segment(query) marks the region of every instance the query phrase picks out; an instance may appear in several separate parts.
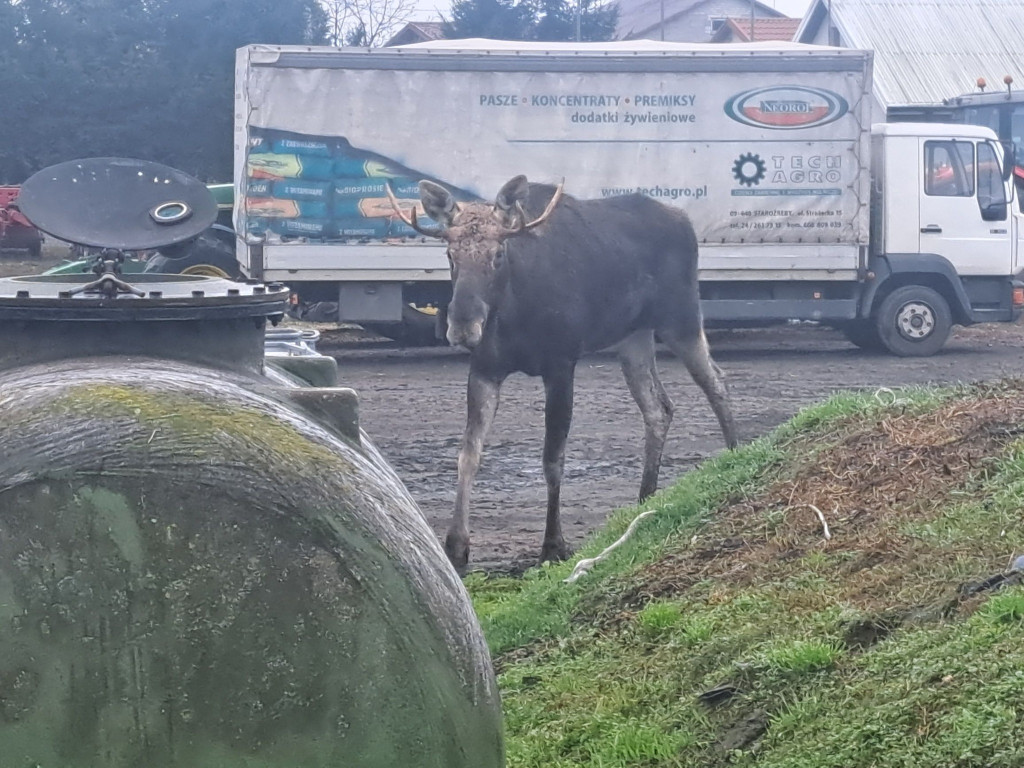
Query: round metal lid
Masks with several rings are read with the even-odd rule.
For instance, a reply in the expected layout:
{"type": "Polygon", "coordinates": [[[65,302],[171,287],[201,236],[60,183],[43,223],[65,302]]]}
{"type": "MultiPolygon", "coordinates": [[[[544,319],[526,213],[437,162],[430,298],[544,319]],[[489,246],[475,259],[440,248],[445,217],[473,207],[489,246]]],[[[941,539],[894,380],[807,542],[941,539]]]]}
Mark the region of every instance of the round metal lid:
{"type": "Polygon", "coordinates": [[[217,215],[217,207],[212,195],[204,184],[185,173],[157,163],[124,158],[91,158],[61,163],[44,169],[31,176],[21,187],[18,200],[21,211],[37,228],[59,239],[92,247],[134,251],[151,249],[183,242],[195,237],[213,224],[217,215]]]}
{"type": "Polygon", "coordinates": [[[142,294],[120,293],[113,297],[95,292],[76,292],[83,284],[83,277],[76,275],[46,275],[0,278],[0,320],[129,320],[181,320],[272,316],[284,314],[289,294],[287,286],[277,283],[267,285],[238,283],[223,279],[203,276],[141,273],[127,276],[131,286],[142,294]]]}

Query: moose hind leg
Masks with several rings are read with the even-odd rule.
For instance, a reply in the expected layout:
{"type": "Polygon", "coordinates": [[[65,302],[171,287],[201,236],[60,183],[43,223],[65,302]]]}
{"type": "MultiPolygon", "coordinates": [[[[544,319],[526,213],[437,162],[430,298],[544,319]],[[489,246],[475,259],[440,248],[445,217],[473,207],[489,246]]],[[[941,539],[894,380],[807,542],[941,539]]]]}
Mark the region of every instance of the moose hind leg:
{"type": "Polygon", "coordinates": [[[644,465],[638,500],[643,501],[654,493],[657,487],[661,461],[667,435],[673,416],[673,405],[659,378],[656,365],[653,332],[644,330],[631,336],[617,347],[624,376],[628,387],[641,412],[645,428],[644,451],[644,465]]]}
{"type": "Polygon", "coordinates": [[[471,370],[467,390],[467,422],[458,458],[458,477],[454,512],[445,541],[445,552],[455,568],[461,573],[469,562],[469,538],[468,519],[471,489],[480,463],[484,443],[497,409],[502,381],[482,376],[471,370]]]}
{"type": "Polygon", "coordinates": [[[560,491],[564,468],[565,447],[571,424],[573,409],[573,396],[575,360],[558,366],[553,370],[546,372],[543,377],[546,397],[545,408],[545,435],[543,457],[543,466],[547,489],[547,516],[540,562],[566,560],[571,554],[571,550],[564,540],[560,522],[560,491]]]}
{"type": "Polygon", "coordinates": [[[703,390],[718,420],[728,448],[735,448],[738,444],[737,431],[728,392],[720,370],[712,359],[705,334],[698,324],[695,330],[681,334],[674,329],[658,331],[661,338],[683,362],[697,385],[703,390]]]}

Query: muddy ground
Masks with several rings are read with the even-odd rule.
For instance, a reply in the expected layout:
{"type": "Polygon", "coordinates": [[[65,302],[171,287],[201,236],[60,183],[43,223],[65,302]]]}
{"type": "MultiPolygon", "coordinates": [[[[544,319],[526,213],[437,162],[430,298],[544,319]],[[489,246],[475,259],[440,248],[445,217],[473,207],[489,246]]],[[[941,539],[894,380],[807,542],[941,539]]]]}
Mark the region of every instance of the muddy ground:
{"type": "MultiPolygon", "coordinates": [[[[1024,326],[994,325],[958,330],[941,354],[928,359],[901,359],[861,352],[831,330],[808,326],[710,333],[713,352],[728,378],[743,441],[763,435],[798,411],[842,389],[876,389],[916,384],[970,382],[1024,375],[1024,326]]],[[[452,348],[408,349],[338,333],[326,335],[321,350],[337,356],[342,382],[360,392],[362,424],[399,473],[439,536],[443,536],[454,501],[457,450],[464,424],[468,355],[452,348]]],[[[476,485],[471,513],[471,567],[492,570],[518,570],[532,563],[539,551],[544,519],[545,488],[541,466],[543,394],[540,380],[516,375],[507,381],[476,485]]],[[[598,355],[581,361],[577,371],[575,417],[567,451],[563,498],[563,523],[567,539],[576,546],[615,509],[634,502],[640,481],[642,423],[613,356],[598,355]]],[[[724,448],[714,415],[680,363],[667,352],[658,354],[663,379],[677,407],[661,472],[662,487],[724,448]]]]}
{"type": "MultiPolygon", "coordinates": [[[[939,356],[923,359],[903,359],[863,353],[831,330],[808,326],[710,333],[714,354],[727,376],[743,440],[763,435],[804,407],[843,389],[870,389],[916,384],[970,382],[1024,375],[1024,324],[960,328],[939,356]]],[[[405,348],[358,331],[326,331],[320,350],[338,358],[342,382],[360,393],[362,424],[399,473],[440,537],[444,534],[454,501],[457,451],[464,424],[468,354],[452,348],[405,348]]],[[[471,567],[517,571],[533,563],[539,551],[544,519],[545,490],[541,464],[543,429],[543,395],[540,380],[517,375],[508,379],[475,488],[471,520],[471,567]]],[[[598,355],[581,361],[577,371],[575,416],[568,446],[562,497],[564,532],[574,546],[602,523],[613,509],[634,503],[641,473],[642,422],[613,355],[598,355]]],[[[712,412],[682,366],[669,353],[658,353],[663,380],[677,407],[662,466],[662,488],[724,447],[712,412]]],[[[67,245],[50,239],[39,261],[16,252],[0,255],[0,275],[38,273],[67,256],[67,245]]]]}
{"type": "Polygon", "coordinates": [[[36,274],[60,263],[71,256],[71,245],[47,236],[44,240],[41,258],[32,258],[25,250],[17,249],[0,249],[0,277],[36,274]]]}

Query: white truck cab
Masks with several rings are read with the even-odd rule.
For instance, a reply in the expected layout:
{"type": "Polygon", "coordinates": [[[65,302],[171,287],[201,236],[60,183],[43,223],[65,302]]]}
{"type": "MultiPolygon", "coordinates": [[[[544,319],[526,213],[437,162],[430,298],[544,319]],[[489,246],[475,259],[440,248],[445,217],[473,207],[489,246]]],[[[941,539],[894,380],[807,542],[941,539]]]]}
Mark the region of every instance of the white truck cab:
{"type": "Polygon", "coordinates": [[[992,130],[978,126],[913,123],[878,124],[872,127],[872,195],[870,259],[858,319],[845,327],[851,339],[865,347],[880,344],[896,354],[919,355],[935,353],[947,338],[952,325],[1015,319],[1024,303],[1024,288],[1021,284],[1021,212],[1013,203],[1014,187],[1007,170],[1012,164],[992,130]]]}

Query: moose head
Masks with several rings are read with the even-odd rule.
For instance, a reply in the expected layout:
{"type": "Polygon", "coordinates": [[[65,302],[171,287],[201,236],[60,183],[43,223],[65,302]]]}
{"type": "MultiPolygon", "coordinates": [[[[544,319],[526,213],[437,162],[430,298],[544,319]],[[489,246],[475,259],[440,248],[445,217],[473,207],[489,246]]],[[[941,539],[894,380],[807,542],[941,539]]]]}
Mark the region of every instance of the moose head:
{"type": "Polygon", "coordinates": [[[453,296],[448,308],[448,343],[472,349],[480,343],[486,323],[507,278],[507,272],[504,268],[507,241],[539,226],[550,216],[561,198],[563,184],[559,184],[542,215],[528,222],[526,207],[529,186],[525,176],[519,175],[507,182],[498,193],[494,204],[480,203],[457,203],[449,191],[436,183],[424,180],[419,182],[421,202],[426,214],[442,226],[435,228],[423,227],[418,223],[416,207],[406,216],[388,186],[387,194],[398,216],[413,229],[427,236],[445,240],[452,274],[453,296]]]}

